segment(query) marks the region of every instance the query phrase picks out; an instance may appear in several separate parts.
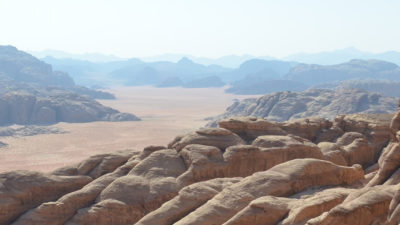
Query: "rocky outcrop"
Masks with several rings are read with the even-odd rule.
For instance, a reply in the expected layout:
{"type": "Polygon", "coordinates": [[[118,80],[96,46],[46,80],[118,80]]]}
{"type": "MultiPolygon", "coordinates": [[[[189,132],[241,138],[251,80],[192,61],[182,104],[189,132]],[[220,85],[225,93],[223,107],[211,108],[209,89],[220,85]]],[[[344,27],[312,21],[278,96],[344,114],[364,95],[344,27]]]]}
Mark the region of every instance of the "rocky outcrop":
{"type": "MultiPolygon", "coordinates": [[[[213,119],[218,120],[225,118],[240,116],[248,116],[265,118],[274,121],[281,121],[294,120],[299,118],[318,117],[332,119],[341,114],[376,114],[395,113],[397,100],[394,98],[388,97],[375,93],[370,93],[365,91],[354,89],[342,89],[338,90],[318,89],[311,89],[301,92],[277,92],[263,96],[257,99],[253,98],[235,102],[227,108],[226,112],[213,119]]],[[[213,121],[207,126],[216,126],[217,122],[213,121]]]]}
{"type": "Polygon", "coordinates": [[[65,73],[57,71],[53,71],[51,65],[45,63],[36,58],[29,54],[19,50],[12,46],[0,46],[0,72],[3,76],[2,80],[6,78],[15,82],[32,83],[38,84],[46,86],[54,86],[71,87],[75,85],[73,80],[65,73]]]}
{"type": "Polygon", "coordinates": [[[176,138],[167,146],[148,146],[141,151],[129,150],[94,156],[78,164],[58,169],[49,174],[29,172],[9,172],[0,175],[0,224],[27,225],[48,225],[131,224],[145,225],[192,224],[206,225],[219,224],[231,225],[254,224],[280,224],[285,225],[296,224],[357,224],[361,225],[374,224],[394,225],[399,223],[400,180],[397,149],[399,128],[397,115],[390,123],[390,117],[383,115],[348,115],[337,117],[334,121],[318,118],[310,118],[287,122],[273,122],[258,118],[241,117],[222,120],[219,128],[206,128],[176,138]]]}
{"type": "Polygon", "coordinates": [[[0,128],[0,137],[19,137],[32,136],[42,134],[60,134],[68,132],[61,129],[56,127],[42,126],[37,126],[33,125],[25,126],[13,125],[15,126],[1,127],[0,128]]]}
{"type": "Polygon", "coordinates": [[[79,122],[104,121],[135,121],[140,119],[131,114],[123,113],[108,107],[106,107],[95,101],[76,94],[60,95],[45,97],[37,97],[31,94],[14,92],[4,95],[0,100],[4,107],[0,109],[2,115],[4,115],[2,120],[0,120],[0,125],[9,124],[48,124],[60,122],[79,122]]]}
{"type": "Polygon", "coordinates": [[[139,120],[135,115],[117,112],[118,111],[102,105],[93,99],[115,99],[115,95],[102,91],[94,90],[84,87],[76,85],[73,80],[68,74],[57,71],[53,71],[52,66],[43,62],[29,54],[19,50],[11,46],[0,46],[0,125],[13,124],[49,124],[59,122],[80,122],[103,121],[128,121],[139,120]]]}
{"type": "Polygon", "coordinates": [[[223,150],[230,146],[237,145],[245,143],[240,137],[228,130],[221,128],[209,128],[207,129],[199,130],[177,139],[170,143],[169,147],[177,149],[179,151],[189,144],[198,144],[214,146],[219,148],[223,150]]]}
{"type": "Polygon", "coordinates": [[[81,188],[92,180],[90,177],[84,176],[64,177],[62,176],[46,175],[40,173],[24,171],[18,171],[14,172],[4,173],[0,174],[0,179],[1,183],[0,188],[0,195],[1,199],[0,210],[0,224],[9,224],[15,220],[20,215],[32,208],[36,207],[42,203],[54,200],[62,196],[63,195],[81,188]]]}
{"type": "Polygon", "coordinates": [[[395,186],[373,186],[375,187],[365,188],[353,192],[340,204],[319,216],[308,221],[308,224],[312,225],[343,224],[352,224],[356,225],[369,224],[384,224],[387,220],[390,203],[394,196],[395,190],[395,186]]]}
{"type": "Polygon", "coordinates": [[[259,197],[270,195],[275,196],[290,196],[311,187],[345,184],[351,184],[363,178],[364,174],[360,167],[341,167],[326,161],[314,159],[296,159],[276,166],[264,172],[256,173],[231,186],[226,188],[212,199],[175,224],[222,224],[227,221],[233,216],[249,204],[253,200],[259,197]]]}

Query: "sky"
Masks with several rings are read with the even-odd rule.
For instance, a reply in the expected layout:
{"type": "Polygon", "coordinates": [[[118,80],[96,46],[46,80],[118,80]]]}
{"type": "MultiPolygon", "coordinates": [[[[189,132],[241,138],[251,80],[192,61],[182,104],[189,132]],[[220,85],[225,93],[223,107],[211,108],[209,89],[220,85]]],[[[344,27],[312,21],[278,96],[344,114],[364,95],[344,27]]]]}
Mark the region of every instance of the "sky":
{"type": "Polygon", "coordinates": [[[396,0],[111,0],[0,0],[0,45],[12,45],[24,51],[37,51],[53,49],[79,54],[96,52],[106,54],[111,54],[121,57],[143,57],[169,53],[180,53],[213,58],[233,54],[237,55],[246,54],[265,56],[282,57],[301,52],[311,53],[353,47],[369,52],[400,51],[400,1],[396,0]]]}

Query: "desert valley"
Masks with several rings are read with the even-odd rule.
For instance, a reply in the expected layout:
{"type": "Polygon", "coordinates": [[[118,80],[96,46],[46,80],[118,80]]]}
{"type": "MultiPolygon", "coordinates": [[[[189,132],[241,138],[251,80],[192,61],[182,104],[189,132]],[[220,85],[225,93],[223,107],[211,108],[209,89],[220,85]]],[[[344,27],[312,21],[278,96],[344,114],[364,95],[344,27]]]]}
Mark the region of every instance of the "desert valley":
{"type": "MultiPolygon", "coordinates": [[[[333,87],[312,86],[303,91],[293,90],[288,86],[278,87],[289,90],[270,92],[269,85],[261,86],[266,95],[254,95],[230,93],[235,81],[229,86],[215,86],[214,80],[196,81],[192,87],[171,84],[166,87],[150,86],[154,79],[141,78],[148,86],[138,85],[112,86],[108,89],[98,90],[77,85],[67,73],[55,71],[51,65],[11,46],[0,46],[3,94],[0,100],[1,143],[0,154],[2,162],[0,168],[0,224],[27,225],[116,224],[120,225],[187,224],[378,224],[393,225],[400,222],[399,195],[399,150],[400,108],[395,92],[397,83],[376,78],[400,75],[400,66],[380,60],[357,60],[334,66],[339,68],[344,80],[328,85],[333,87]],[[366,80],[354,77],[367,75],[375,78],[366,80]]],[[[303,76],[315,82],[314,76],[320,76],[319,68],[293,64],[285,79],[275,80],[263,78],[266,84],[272,81],[274,85],[289,83],[297,76],[303,76]]],[[[245,62],[234,72],[223,71],[219,76],[236,75],[240,85],[247,83],[247,90],[254,88],[260,91],[260,83],[251,81],[256,78],[248,75],[249,62],[245,62]]],[[[258,67],[250,66],[250,71],[258,70],[259,76],[270,75],[264,71],[273,70],[276,62],[257,60],[258,67]]],[[[186,60],[168,66],[176,70],[199,66],[186,60]]],[[[336,70],[321,66],[322,70],[336,70]]]]}
{"type": "MultiPolygon", "coordinates": [[[[165,145],[176,136],[195,130],[206,125],[208,121],[204,120],[206,117],[215,116],[222,112],[236,99],[247,98],[251,96],[234,95],[224,93],[222,88],[203,88],[197,89],[169,88],[161,89],[148,86],[146,87],[119,87],[116,91],[110,90],[118,98],[114,100],[100,100],[101,103],[124,112],[134,113],[140,117],[142,121],[112,122],[70,123],[58,123],[54,125],[46,126],[55,129],[60,132],[28,136],[21,135],[5,136],[0,135],[0,141],[8,144],[0,150],[1,163],[0,168],[1,172],[20,169],[28,169],[46,172],[78,162],[92,155],[128,149],[134,149],[138,151],[149,145],[165,145]]],[[[0,133],[4,130],[9,128],[0,128],[0,133]]]]}
{"type": "Polygon", "coordinates": [[[390,1],[351,0],[321,1],[315,0],[293,1],[169,0],[127,1],[5,0],[0,3],[0,177],[0,225],[400,225],[400,36],[398,27],[400,2],[390,1]]]}

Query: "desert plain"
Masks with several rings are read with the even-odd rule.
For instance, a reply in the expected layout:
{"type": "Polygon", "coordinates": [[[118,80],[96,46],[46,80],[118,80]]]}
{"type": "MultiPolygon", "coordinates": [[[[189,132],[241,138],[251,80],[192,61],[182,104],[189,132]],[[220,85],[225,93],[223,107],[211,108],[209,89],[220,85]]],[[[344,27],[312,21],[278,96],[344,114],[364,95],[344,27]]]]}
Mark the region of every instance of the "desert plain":
{"type": "Polygon", "coordinates": [[[7,147],[0,148],[0,172],[23,169],[47,172],[60,167],[71,165],[93,155],[128,149],[142,150],[143,147],[150,145],[161,145],[166,146],[174,137],[197,129],[205,125],[209,121],[203,120],[207,117],[215,116],[224,112],[227,107],[233,103],[234,99],[241,99],[258,96],[226,94],[223,88],[197,88],[193,89],[179,88],[156,88],[148,86],[140,87],[115,87],[107,91],[115,94],[117,100],[100,100],[102,104],[116,109],[122,112],[132,113],[140,117],[143,121],[121,122],[60,123],[49,126],[65,132],[60,134],[42,134],[33,136],[15,137],[0,137],[0,141],[7,143],[7,147]]]}

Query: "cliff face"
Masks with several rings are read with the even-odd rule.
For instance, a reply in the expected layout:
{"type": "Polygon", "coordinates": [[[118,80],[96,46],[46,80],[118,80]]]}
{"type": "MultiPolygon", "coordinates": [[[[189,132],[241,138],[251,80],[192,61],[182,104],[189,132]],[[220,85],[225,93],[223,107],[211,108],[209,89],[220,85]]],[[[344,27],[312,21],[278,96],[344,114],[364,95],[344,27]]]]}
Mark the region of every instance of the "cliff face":
{"type": "Polygon", "coordinates": [[[140,120],[134,114],[121,113],[116,110],[104,106],[93,99],[97,98],[106,99],[111,99],[115,98],[112,94],[105,92],[90,89],[85,87],[77,86],[69,75],[65,73],[53,70],[51,66],[30,55],[11,46],[0,46],[0,125],[17,124],[47,124],[59,122],[80,122],[103,121],[125,121],[140,120]]]}
{"type": "Polygon", "coordinates": [[[72,78],[68,76],[68,74],[58,71],[53,71],[51,65],[45,63],[36,58],[29,54],[22,51],[18,51],[15,47],[11,46],[0,46],[0,73],[2,77],[16,82],[33,83],[42,85],[47,86],[52,86],[73,87],[75,84],[72,78]]]}
{"type": "Polygon", "coordinates": [[[397,99],[391,97],[387,97],[376,93],[370,93],[366,91],[355,89],[341,89],[337,90],[319,89],[312,89],[301,92],[278,92],[262,96],[258,99],[252,98],[236,102],[227,108],[226,112],[216,117],[209,125],[216,126],[218,119],[227,118],[237,116],[249,116],[260,117],[275,121],[283,121],[309,117],[321,117],[331,119],[335,118],[338,114],[352,114],[357,113],[378,114],[391,113],[395,112],[397,99]]]}
{"type": "Polygon", "coordinates": [[[132,114],[123,113],[108,107],[106,107],[91,99],[75,94],[62,94],[54,96],[44,97],[37,97],[31,94],[23,93],[13,92],[5,95],[0,99],[0,125],[11,124],[50,124],[60,122],[81,122],[104,121],[130,121],[141,120],[132,114]]]}
{"type": "Polygon", "coordinates": [[[311,118],[282,123],[248,117],[231,118],[220,121],[219,128],[208,128],[177,137],[167,146],[149,146],[141,151],[129,150],[94,156],[73,166],[61,168],[48,174],[25,171],[8,172],[0,174],[0,224],[28,225],[35,224],[100,224],[150,224],[291,224],[396,224],[400,222],[398,205],[400,188],[398,170],[400,166],[398,146],[400,133],[397,113],[391,122],[388,115],[355,115],[339,116],[332,121],[319,118],[311,118]]]}

